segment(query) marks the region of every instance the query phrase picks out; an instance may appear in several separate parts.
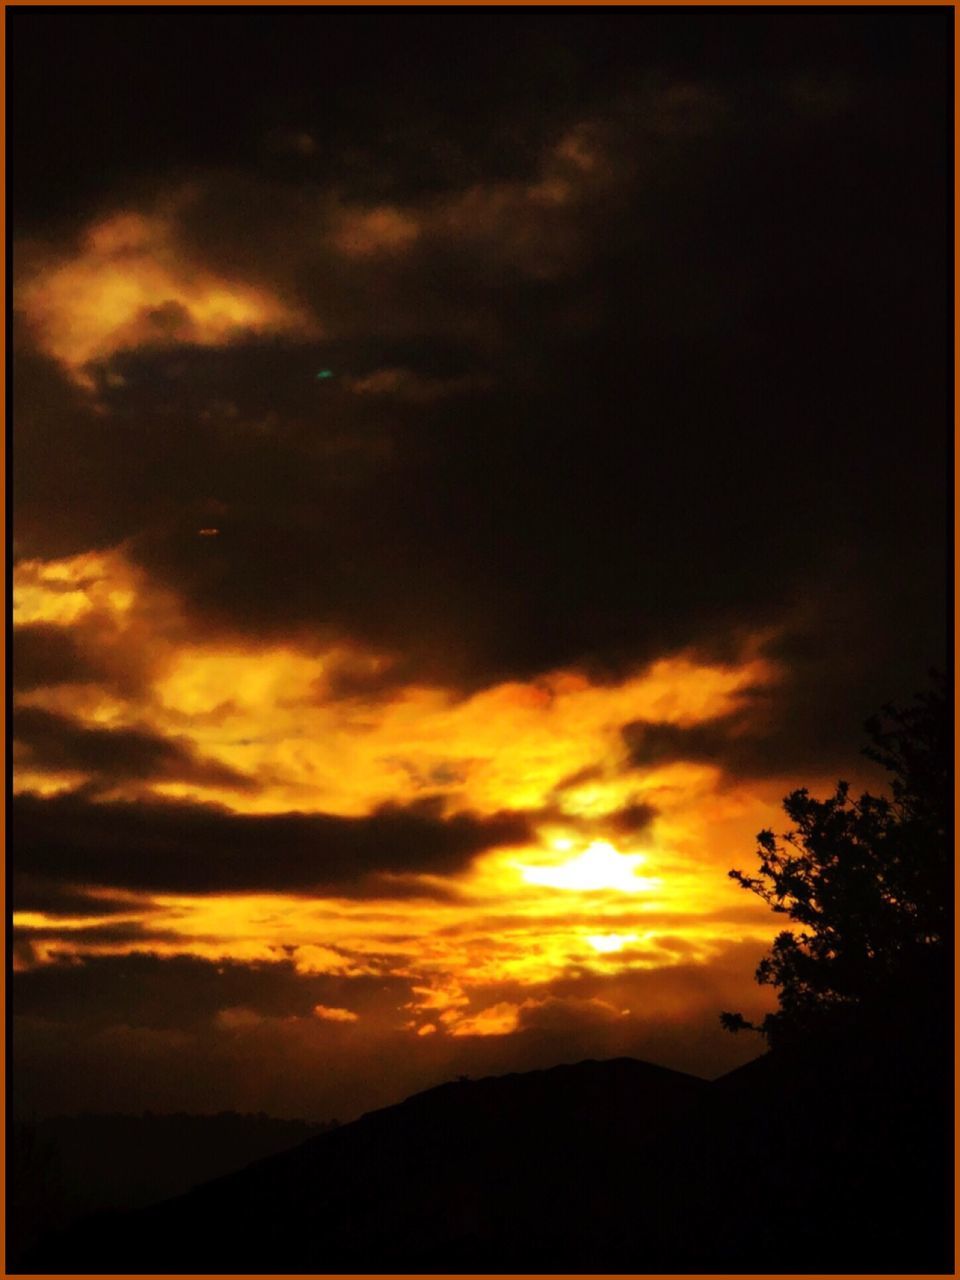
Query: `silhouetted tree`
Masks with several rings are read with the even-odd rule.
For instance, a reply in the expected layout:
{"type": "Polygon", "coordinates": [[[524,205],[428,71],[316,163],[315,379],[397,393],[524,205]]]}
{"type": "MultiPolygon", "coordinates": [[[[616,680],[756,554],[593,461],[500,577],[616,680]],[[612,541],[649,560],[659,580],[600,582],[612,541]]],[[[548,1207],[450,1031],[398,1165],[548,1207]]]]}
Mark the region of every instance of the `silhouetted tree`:
{"type": "Polygon", "coordinates": [[[772,1047],[834,1027],[896,1022],[898,1026],[929,1024],[949,1017],[952,927],[952,863],[948,833],[949,764],[951,757],[944,681],[936,676],[934,687],[903,711],[889,705],[865,725],[873,744],[863,752],[891,773],[890,796],[850,796],[848,784],[840,781],[833,796],[819,802],[803,788],[786,797],[783,807],[795,827],[778,838],[769,829],[758,834],[759,876],[732,870],[730,876],[769,903],[774,911],[788,916],[800,929],[781,932],[756,972],[757,981],[778,988],[779,1008],[756,1027],[734,1012],[720,1014],[727,1030],[751,1029],[763,1033],[772,1047]]]}

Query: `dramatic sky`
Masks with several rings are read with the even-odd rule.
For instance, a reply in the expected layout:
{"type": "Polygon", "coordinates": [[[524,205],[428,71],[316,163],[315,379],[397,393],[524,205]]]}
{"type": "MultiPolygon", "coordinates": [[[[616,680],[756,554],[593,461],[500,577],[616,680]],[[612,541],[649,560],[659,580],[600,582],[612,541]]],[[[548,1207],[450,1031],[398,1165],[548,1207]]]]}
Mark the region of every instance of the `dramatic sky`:
{"type": "Polygon", "coordinates": [[[725,875],[755,865],[754,838],[794,786],[875,785],[859,753],[863,720],[887,700],[906,700],[944,656],[949,387],[948,209],[950,10],[14,10],[8,11],[15,297],[13,418],[15,1098],[24,1109],[249,1109],[341,1119],[448,1077],[627,1053],[712,1076],[759,1050],[719,1029],[719,1011],[769,1007],[751,974],[781,921],[725,875]]]}

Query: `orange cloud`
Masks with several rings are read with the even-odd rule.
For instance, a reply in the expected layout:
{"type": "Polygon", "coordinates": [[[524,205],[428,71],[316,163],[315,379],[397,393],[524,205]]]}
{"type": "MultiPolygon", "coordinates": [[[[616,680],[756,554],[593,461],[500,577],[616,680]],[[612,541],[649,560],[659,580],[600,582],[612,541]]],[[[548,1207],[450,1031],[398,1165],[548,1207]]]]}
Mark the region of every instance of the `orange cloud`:
{"type": "Polygon", "coordinates": [[[136,650],[146,665],[142,695],[118,697],[108,683],[38,689],[23,697],[24,704],[116,729],[142,725],[158,735],[184,737],[200,756],[257,781],[241,798],[229,788],[195,782],[158,783],[154,794],[219,802],[242,812],[311,811],[358,817],[385,803],[408,803],[426,795],[441,796],[447,813],[550,809],[556,816],[554,838],[563,838],[566,819],[578,828],[639,803],[674,808],[676,794],[713,790],[717,771],[705,765],[667,765],[655,770],[632,770],[621,730],[631,720],[657,721],[685,727],[749,708],[753,690],[777,679],[777,669],[748,645],[741,661],[716,665],[684,652],[664,657],[617,683],[599,684],[577,670],[546,673],[533,681],[498,683],[465,698],[450,689],[413,684],[400,686],[389,696],[341,698],[336,687],[344,667],[381,673],[391,659],[347,644],[292,642],[270,646],[190,639],[190,624],[176,598],[159,592],[118,551],[60,561],[24,563],[15,573],[15,620],[85,627],[85,643],[108,668],[124,650],[136,650]]]}
{"type": "Polygon", "coordinates": [[[323,1020],[335,1022],[355,1022],[359,1019],[356,1013],[343,1008],[326,1006],[322,1004],[316,1004],[313,1011],[315,1016],[323,1020]]]}
{"type": "Polygon", "coordinates": [[[420,226],[414,216],[391,206],[379,206],[363,210],[345,209],[335,223],[332,240],[337,249],[348,258],[367,258],[378,254],[402,252],[411,246],[417,239],[420,233],[420,226]]]}
{"type": "Polygon", "coordinates": [[[519,1018],[520,1006],[505,1001],[482,1010],[476,1014],[456,1022],[451,1028],[451,1034],[458,1037],[471,1036],[505,1035],[517,1030],[519,1018]]]}
{"type": "Polygon", "coordinates": [[[17,301],[42,348],[63,363],[82,382],[87,363],[141,346],[188,342],[208,346],[224,345],[246,334],[302,331],[310,327],[303,314],[264,288],[239,280],[223,279],[182,256],[172,218],[125,211],[105,218],[89,226],[77,253],[44,261],[17,290],[17,301]]]}
{"type": "Polygon", "coordinates": [[[480,183],[444,194],[415,208],[389,204],[371,206],[336,205],[330,216],[329,243],[347,261],[382,264],[402,259],[422,243],[440,242],[476,248],[533,277],[552,277],[568,266],[585,239],[584,212],[595,202],[608,199],[623,171],[616,173],[600,125],[585,120],[543,150],[529,179],[480,183]]]}
{"type": "MultiPolygon", "coordinates": [[[[476,1005],[481,992],[508,982],[527,990],[574,973],[603,976],[708,962],[733,943],[769,941],[775,924],[761,902],[748,902],[723,873],[749,852],[757,829],[776,823],[782,784],[724,778],[713,765],[673,760],[649,769],[634,767],[620,729],[636,719],[687,727],[735,713],[749,717],[754,691],[779,677],[753,641],[736,661],[719,665],[686,652],[667,655],[616,682],[600,684],[581,671],[551,672],[533,680],[498,683],[465,697],[452,689],[409,684],[372,695],[341,696],[338,672],[368,667],[376,675],[391,659],[350,645],[300,639],[262,646],[213,638],[198,644],[179,600],[161,592],[116,549],[66,560],[24,563],[14,575],[17,618],[75,633],[105,675],[27,690],[20,702],[105,730],[139,725],[162,740],[177,739],[203,758],[253,779],[247,792],[218,786],[214,773],[179,783],[118,779],[102,799],[156,795],[218,802],[239,813],[315,812],[362,818],[386,802],[403,805],[431,796],[446,815],[514,810],[532,814],[531,836],[511,847],[495,847],[443,875],[412,872],[382,876],[385,894],[393,880],[404,895],[307,897],[281,893],[155,894],[113,921],[132,927],[129,935],[90,932],[98,917],[18,916],[17,925],[32,942],[32,964],[48,963],[58,955],[117,954],[132,950],[252,963],[290,959],[299,973],[402,978],[410,982],[410,1002],[396,1017],[413,1035],[505,1036],[540,1015],[518,999],[476,1005]],[[118,662],[132,651],[138,654],[137,678],[118,662]],[[627,808],[642,815],[632,828],[619,822],[627,808]]],[[[86,779],[46,773],[36,765],[18,775],[16,788],[52,792],[86,779]]],[[[349,1009],[319,1005],[316,1018],[352,1022],[349,1009]]]]}

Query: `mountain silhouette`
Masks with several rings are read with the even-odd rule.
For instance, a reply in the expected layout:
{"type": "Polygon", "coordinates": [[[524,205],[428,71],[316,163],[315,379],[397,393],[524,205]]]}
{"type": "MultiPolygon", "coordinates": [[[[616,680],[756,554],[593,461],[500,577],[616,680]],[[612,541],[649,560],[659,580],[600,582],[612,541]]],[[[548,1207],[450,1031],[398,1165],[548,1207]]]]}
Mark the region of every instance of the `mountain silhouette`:
{"type": "Polygon", "coordinates": [[[189,1273],[740,1272],[948,1272],[952,1269],[947,1128],[941,1087],[903,1047],[879,1062],[870,1046],[832,1046],[784,1058],[772,1053],[713,1082],[627,1058],[441,1085],[147,1209],[92,1217],[36,1252],[22,1270],[63,1273],[189,1273]]]}

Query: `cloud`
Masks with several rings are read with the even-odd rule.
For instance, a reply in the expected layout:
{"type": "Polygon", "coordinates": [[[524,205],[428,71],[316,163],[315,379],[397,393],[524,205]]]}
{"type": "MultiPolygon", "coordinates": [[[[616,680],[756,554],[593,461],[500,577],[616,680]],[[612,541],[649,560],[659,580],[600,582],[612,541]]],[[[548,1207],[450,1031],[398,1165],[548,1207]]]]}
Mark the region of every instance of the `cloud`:
{"type": "Polygon", "coordinates": [[[85,1105],[154,1090],[153,1105],[358,1108],[457,1073],[546,1065],[564,1057],[632,1053],[695,1069],[746,1052],[716,1026],[717,1007],[749,1007],[752,965],[773,923],[724,877],[778,817],[781,794],[856,763],[860,720],[884,700],[909,696],[946,636],[942,287],[950,263],[930,213],[946,206],[943,18],[912,13],[895,49],[864,12],[732,27],[721,15],[665,15],[514,11],[508,35],[473,13],[455,14],[461,58],[432,59],[434,15],[276,13],[283,88],[219,56],[219,25],[205,18],[185,45],[173,17],[118,29],[104,18],[18,16],[30,49],[13,76],[18,183],[14,448],[18,786],[13,816],[21,954],[18,1077],[39,1096],[85,1105]],[[325,41],[324,76],[301,22],[325,41]],[[577,861],[597,841],[613,850],[591,866],[577,861]],[[356,1023],[317,1016],[316,1007],[357,1012],[356,1023]],[[111,71],[134,67],[135,100],[111,71]],[[54,185],[43,157],[64,156],[54,185]]]}
{"type": "Polygon", "coordinates": [[[599,997],[570,998],[563,999],[551,995],[542,1001],[527,1001],[519,1009],[519,1025],[524,1028],[566,1032],[579,1027],[608,1024],[629,1015],[630,1010],[616,1008],[599,997]]]}
{"type": "Polygon", "coordinates": [[[46,880],[31,876],[15,869],[13,880],[13,909],[18,913],[41,914],[45,917],[95,917],[135,914],[149,909],[149,900],[119,892],[99,893],[53,880],[46,880]]]}
{"type": "Polygon", "coordinates": [[[242,1031],[261,1026],[264,1020],[259,1014],[252,1010],[243,1006],[233,1006],[218,1010],[214,1020],[216,1026],[226,1031],[242,1031]]]}
{"type": "Polygon", "coordinates": [[[237,815],[213,806],[157,801],[95,803],[74,792],[46,799],[25,793],[14,801],[19,868],[30,875],[68,879],[73,882],[172,892],[207,893],[242,891],[304,892],[359,884],[370,872],[436,872],[457,870],[482,850],[524,841],[529,831],[522,815],[495,815],[483,819],[464,814],[445,819],[431,806],[384,807],[367,818],[340,818],[317,814],[237,815]]]}
{"type": "Polygon", "coordinates": [[[763,753],[761,735],[744,728],[740,720],[734,715],[687,727],[662,722],[634,721],[624,726],[622,731],[632,764],[639,768],[653,768],[674,761],[701,761],[725,768],[736,762],[743,763],[749,759],[754,766],[753,772],[763,769],[764,761],[768,766],[773,762],[763,753]]]}
{"type": "Polygon", "coordinates": [[[388,397],[401,401],[424,405],[450,397],[459,397],[484,389],[484,380],[468,375],[446,378],[428,377],[408,369],[394,367],[379,369],[349,381],[348,385],[354,393],[365,396],[388,397]]]}
{"type": "Polygon", "coordinates": [[[406,251],[416,240],[420,230],[416,219],[395,208],[383,206],[357,211],[345,211],[339,226],[333,232],[332,237],[335,247],[348,258],[365,258],[406,251]]]}
{"type": "Polygon", "coordinates": [[[306,158],[315,155],[318,149],[316,139],[306,130],[291,130],[274,131],[268,139],[269,144],[279,153],[306,158]]]}
{"type": "Polygon", "coordinates": [[[287,962],[247,965],[133,955],[65,962],[19,975],[15,991],[15,1052],[23,1083],[18,1103],[45,1113],[68,1109],[217,1111],[226,1108],[342,1120],[465,1073],[474,1078],[595,1058],[633,1056],[709,1077],[755,1056],[756,1046],[721,1031],[717,1009],[739,1007],[749,1016],[762,1016],[766,995],[751,978],[760,950],[755,946],[731,947],[710,966],[690,965],[645,974],[568,978],[547,989],[504,988],[479,995],[477,1009],[530,1002],[514,1032],[489,1035],[449,1035],[435,1017],[422,1024],[436,1029],[421,1036],[397,1029],[407,986],[402,980],[301,976],[287,962]],[[357,1011],[357,1022],[331,1022],[312,1013],[315,1004],[357,1011]],[[181,1070],[186,1053],[192,1070],[181,1070]]]}
{"type": "Polygon", "coordinates": [[[505,1001],[481,1010],[474,1015],[458,1018],[452,1022],[450,1033],[456,1037],[495,1036],[510,1034],[518,1028],[519,1006],[505,1001]]]}
{"type": "Polygon", "coordinates": [[[754,973],[762,950],[757,943],[740,942],[720,948],[707,965],[684,957],[655,968],[625,968],[607,974],[567,972],[541,984],[502,982],[474,989],[469,1000],[439,1019],[439,1028],[456,1038],[474,1036],[515,1036],[521,1041],[565,1043],[568,1049],[608,1056],[635,1052],[631,1046],[657,1028],[660,1035],[669,1026],[686,1026],[696,1038],[709,1033],[720,1009],[736,1006],[750,1011],[749,1017],[773,1004],[772,993],[755,985],[754,973]]]}
{"type": "Polygon", "coordinates": [[[109,789],[112,784],[129,780],[152,781],[182,781],[240,791],[254,786],[254,780],[219,763],[199,758],[186,739],[168,739],[143,728],[94,728],[76,720],[37,708],[23,707],[14,714],[14,741],[27,749],[27,758],[20,761],[23,766],[55,774],[81,775],[85,781],[94,781],[97,787],[109,789]]]}
{"type": "Polygon", "coordinates": [[[74,256],[39,260],[19,288],[17,302],[43,350],[60,360],[77,378],[86,379],[85,366],[125,349],[187,343],[219,346],[247,333],[304,330],[305,319],[277,298],[242,281],[220,279],[199,265],[184,262],[169,216],[131,211],[112,214],[88,226],[78,252],[74,256]]]}
{"type": "MultiPolygon", "coordinates": [[[[67,933],[60,924],[39,927],[21,924],[17,926],[16,939],[17,945],[33,951],[39,959],[35,943],[63,942],[66,934],[70,951],[76,948],[133,948],[144,947],[161,942],[172,942],[178,940],[179,935],[174,931],[153,929],[150,924],[135,920],[71,927],[67,933]]],[[[58,952],[56,946],[44,949],[44,959],[57,956],[58,952]]],[[[95,900],[83,903],[84,909],[89,910],[95,906],[95,900]]],[[[65,955],[67,951],[61,950],[58,955],[65,955]]]]}
{"type": "MultiPolygon", "coordinates": [[[[97,384],[101,412],[51,385],[50,369],[21,360],[19,433],[18,536],[38,555],[130,539],[131,555],[186,600],[198,627],[230,628],[252,638],[320,628],[399,655],[423,677],[475,684],[588,661],[607,674],[692,641],[721,648],[732,627],[766,625],[810,591],[825,546],[856,545],[859,573],[906,597],[921,591],[888,570],[892,554],[917,562],[945,531],[923,499],[938,460],[936,378],[876,320],[895,306],[933,323],[920,291],[943,274],[927,261],[880,286],[888,255],[840,215],[850,190],[871,191],[889,159],[879,111],[841,115],[852,144],[842,157],[829,142],[837,120],[803,122],[779,91],[763,113],[752,109],[758,86],[745,70],[714,84],[700,73],[634,75],[605,101],[544,111],[521,139],[502,129],[476,153],[484,159],[428,184],[406,172],[365,193],[354,169],[323,181],[242,167],[200,175],[179,204],[144,198],[132,224],[102,220],[107,231],[41,262],[112,262],[111,254],[148,255],[179,280],[164,254],[198,266],[202,277],[296,300],[326,337],[308,339],[302,329],[193,338],[114,354],[111,369],[125,385],[97,384]],[[827,454],[840,431],[856,471],[791,460],[786,442],[803,436],[811,459],[827,454]],[[335,239],[350,222],[393,241],[390,251],[345,255],[335,239]],[[901,487],[885,442],[910,415],[918,432],[901,487]],[[821,529],[815,547],[800,521],[784,518],[784,494],[821,529]],[[215,548],[200,552],[195,530],[211,522],[222,529],[215,548]],[[813,200],[802,176],[813,168],[827,197],[813,200]],[[878,391],[878,350],[892,374],[878,391]],[[203,515],[211,501],[223,504],[227,520],[203,515]],[[318,384],[317,367],[334,367],[338,377],[318,384]]],[[[902,244],[927,244],[922,213],[912,202],[890,233],[902,244]]],[[[447,129],[411,139],[420,156],[442,154],[447,129]]],[[[883,626],[879,588],[860,610],[870,625],[883,626]]],[[[943,630],[927,603],[922,628],[928,650],[943,630]]],[[[159,289],[157,305],[193,306],[176,287],[159,289]]],[[[859,639],[859,624],[846,617],[834,652],[859,639]]],[[[329,151],[307,112],[296,123],[329,151]]],[[[896,164],[921,163],[898,141],[896,164]]]]}
{"type": "MultiPolygon", "coordinates": [[[[468,696],[444,683],[422,684],[409,655],[378,651],[341,637],[296,633],[267,646],[236,635],[197,634],[184,600],[158,587],[121,552],[52,562],[24,561],[15,572],[15,614],[35,625],[46,619],[81,636],[83,654],[102,671],[98,680],[38,688],[22,699],[30,708],[81,722],[105,750],[108,732],[150,733],[167,742],[167,759],[189,747],[197,756],[258,784],[241,791],[181,766],[178,783],[154,774],[163,793],[263,812],[303,809],[358,815],[388,801],[407,802],[442,794],[450,808],[487,813],[505,809],[552,812],[556,820],[618,813],[614,828],[624,838],[640,833],[658,806],[649,779],[636,772],[628,777],[621,726],[642,715],[688,725],[750,703],[778,673],[747,637],[734,660],[714,664],[694,652],[674,654],[611,680],[577,670],[542,672],[532,679],[487,685],[468,696]]],[[[43,786],[42,767],[22,776],[21,786],[43,786]]],[[[197,538],[199,559],[210,557],[205,544],[226,540],[197,538]]]]}
{"type": "Polygon", "coordinates": [[[69,682],[76,682],[94,678],[103,673],[83,652],[74,633],[61,626],[43,622],[16,628],[13,638],[13,681],[15,690],[22,692],[69,682]]]}
{"type": "Polygon", "coordinates": [[[616,1009],[598,997],[585,998],[548,996],[544,999],[528,999],[516,1004],[505,1001],[482,1009],[475,1014],[458,1018],[450,1023],[450,1032],[454,1037],[508,1035],[520,1030],[570,1033],[588,1026],[607,1023],[623,1016],[629,1012],[616,1009]]]}
{"type": "MultiPolygon", "coordinates": [[[[824,566],[765,640],[761,649],[779,676],[751,690],[738,707],[694,725],[669,724],[652,718],[635,720],[623,725],[622,734],[632,767],[652,771],[678,761],[701,763],[723,772],[726,786],[745,778],[780,778],[786,783],[824,785],[841,776],[875,789],[885,785],[883,775],[864,759],[861,748],[868,742],[864,723],[884,702],[905,703],[925,684],[927,670],[941,665],[940,644],[932,630],[923,637],[900,629],[876,626],[889,585],[882,576],[862,575],[854,592],[849,585],[850,564],[844,556],[838,566],[824,566]],[[842,646],[835,642],[838,635],[846,637],[842,646]]],[[[920,613],[926,612],[931,622],[939,608],[928,574],[938,556],[918,569],[918,581],[904,591],[920,613]]]]}
{"type": "Polygon", "coordinates": [[[407,982],[383,976],[350,978],[300,973],[287,957],[270,962],[244,963],[184,956],[160,958],[141,950],[126,955],[86,956],[80,962],[68,957],[18,975],[16,1015],[65,1024],[80,1023],[90,1027],[124,1026],[191,1031],[214,1024],[223,1010],[245,1009],[258,1021],[295,1018],[324,1020],[317,1007],[346,1013],[345,1004],[357,1011],[355,1016],[399,1023],[397,1012],[407,990],[407,982]]]}
{"type": "Polygon", "coordinates": [[[358,1020],[359,1015],[350,1010],[317,1004],[313,1011],[315,1016],[323,1020],[344,1023],[354,1022],[358,1020]]]}

